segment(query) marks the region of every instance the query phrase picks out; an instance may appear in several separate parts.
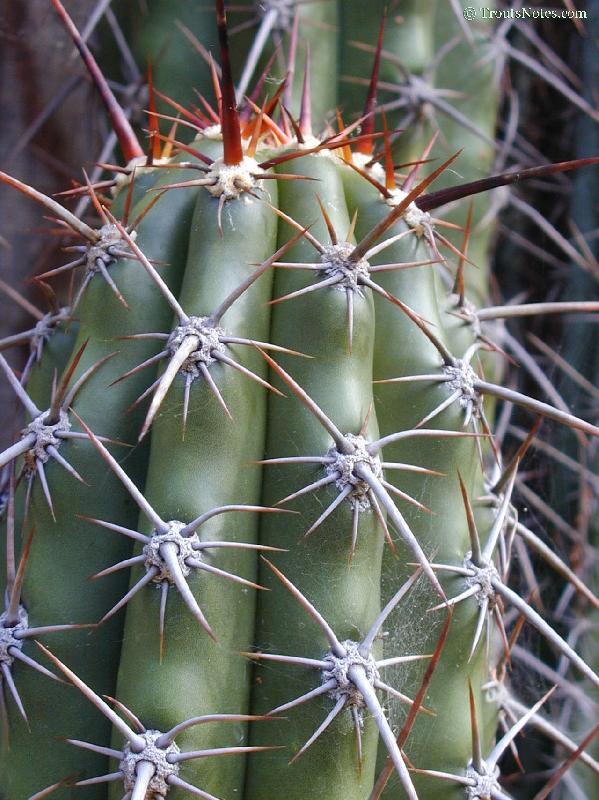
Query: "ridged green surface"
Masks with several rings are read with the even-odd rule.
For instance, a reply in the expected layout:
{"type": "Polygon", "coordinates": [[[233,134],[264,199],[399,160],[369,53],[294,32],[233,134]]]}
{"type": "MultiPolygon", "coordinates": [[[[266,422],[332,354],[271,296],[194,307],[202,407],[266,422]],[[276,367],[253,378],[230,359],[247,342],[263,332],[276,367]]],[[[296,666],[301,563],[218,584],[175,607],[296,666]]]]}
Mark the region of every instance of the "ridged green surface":
{"type": "MultiPolygon", "coordinates": [[[[57,521],[53,521],[36,478],[28,526],[35,525],[36,530],[22,594],[32,624],[96,623],[126,589],[127,576],[122,573],[90,585],[90,576],[129,555],[130,543],[79,518],[77,514],[133,525],[138,514],[130,498],[101,462],[88,442],[64,443],[59,450],[90,485],[81,486],[57,464],[49,463],[46,470],[57,521]]],[[[78,313],[80,321],[73,353],[88,341],[77,375],[107,354],[117,352],[80,391],[73,407],[98,434],[129,442],[140,421],[140,413],[126,414],[127,409],[145,387],[146,377],[138,375],[107,389],[111,382],[155,351],[152,342],[118,342],[118,337],[151,330],[158,324],[168,325],[170,310],[138,262],[128,261],[111,266],[111,274],[132,307],[125,310],[99,275],[93,278],[78,313]]],[[[9,704],[12,725],[10,754],[3,753],[3,772],[11,797],[23,797],[79,769],[101,774],[107,759],[91,753],[80,753],[59,736],[105,741],[110,727],[78,693],[66,686],[49,682],[42,692],[37,674],[27,666],[17,666],[19,691],[30,718],[31,733],[9,704]],[[28,768],[32,752],[37,752],[35,772],[28,768]],[[48,748],[48,740],[57,743],[48,748]]],[[[114,694],[122,621],[117,619],[91,632],[86,630],[56,634],[44,641],[82,677],[101,692],[114,694]],[[103,658],[88,657],[97,647],[103,658]]],[[[186,233],[190,223],[193,195],[182,191],[169,198],[179,209],[166,214],[159,203],[140,225],[137,240],[148,256],[169,264],[164,273],[176,287],[186,253],[186,233]]],[[[113,450],[135,480],[139,481],[145,472],[146,446],[113,450]]],[[[24,651],[37,659],[35,645],[27,643],[24,651]]],[[[102,797],[102,789],[89,789],[90,796],[102,797]]]]}
{"type": "MultiPolygon", "coordinates": [[[[272,393],[230,367],[212,363],[209,370],[232,416],[229,420],[203,378],[191,386],[188,420],[183,431],[184,378],[177,375],[144,442],[137,442],[148,402],[130,411],[131,404],[165,369],[164,361],[111,386],[114,380],[165,346],[162,341],[123,339],[130,334],[172,331],[174,314],[140,263],[125,259],[109,270],[131,307],[125,310],[99,275],[93,279],[78,310],[78,331],[58,334],[29,382],[34,398],[48,403],[47,377],[87,340],[77,375],[104,355],[117,351],[80,392],[73,408],[95,432],[133,445],[109,448],[163,520],[188,522],[215,507],[232,504],[275,506],[286,496],[326,475],[320,463],[260,465],[260,459],[327,455],[332,437],[253,346],[233,344],[229,352],[240,364],[273,383],[285,396],[272,393]]],[[[321,629],[252,549],[208,550],[207,563],[261,584],[263,592],[193,570],[188,582],[218,641],[211,641],[173,586],[169,589],[162,655],[159,633],[160,592],[154,582],[140,590],[114,619],[98,628],[44,637],[44,643],[98,693],[117,697],[149,728],[163,731],[201,713],[264,714],[321,684],[320,671],[258,659],[260,653],[322,659],[330,648],[321,629]]],[[[220,324],[229,334],[292,349],[299,354],[270,353],[344,434],[362,434],[369,440],[413,428],[449,394],[447,385],[427,382],[379,384],[382,379],[440,372],[440,353],[395,300],[408,304],[457,357],[475,340],[473,330],[456,319],[449,286],[456,261],[370,274],[386,297],[363,286],[353,292],[353,331],[350,347],[347,291],[334,285],[280,303],[276,300],[326,278],[322,270],[293,270],[289,264],[319,264],[319,254],[305,236],[250,287],[225,314],[220,324]]],[[[323,208],[340,240],[360,241],[392,211],[380,191],[333,154],[320,152],[282,163],[275,171],[298,180],[265,180],[250,192],[221,203],[202,187],[168,190],[140,224],[136,240],[188,315],[207,316],[297,231],[274,212],[286,213],[323,244],[330,244],[323,208]]],[[[203,541],[246,542],[282,549],[266,555],[325,617],[340,640],[362,640],[385,603],[414,572],[415,555],[391,524],[392,551],[372,508],[360,512],[356,550],[351,558],[352,512],[346,500],[307,538],[305,532],[339,494],[334,483],[281,505],[294,514],[227,513],[216,517],[197,531],[203,541]]],[[[284,713],[278,721],[197,726],[176,740],[183,750],[253,745],[278,748],[246,756],[203,758],[182,763],[180,777],[220,800],[313,800],[367,800],[387,756],[371,713],[364,711],[363,762],[358,764],[354,725],[347,707],[298,761],[288,763],[331,711],[335,700],[324,695],[284,713]]],[[[136,553],[142,546],[76,517],[83,514],[150,534],[152,526],[91,445],[84,441],[60,449],[91,485],[81,487],[56,464],[47,466],[57,520],[53,522],[37,484],[28,523],[37,525],[23,596],[33,624],[96,622],[144,575],[141,566],[89,583],[90,575],[136,553]]],[[[21,800],[72,772],[87,778],[119,769],[105,757],[69,746],[66,736],[122,749],[123,739],[75,688],[50,682],[18,663],[14,676],[31,720],[31,734],[18,717],[10,696],[11,749],[2,751],[0,791],[3,800],[21,800]]],[[[435,715],[419,714],[402,752],[413,766],[464,775],[473,753],[468,685],[472,685],[486,756],[495,740],[497,717],[482,688],[500,659],[501,643],[495,626],[469,658],[479,610],[476,597],[456,606],[446,644],[422,704],[435,715]]],[[[412,438],[385,447],[381,459],[437,470],[440,475],[386,469],[384,478],[429,510],[394,497],[395,504],[431,562],[461,566],[471,545],[458,474],[473,501],[489,489],[474,438],[412,438]]],[[[302,4],[294,93],[296,107],[308,41],[312,60],[312,128],[321,134],[339,102],[347,123],[358,117],[363,105],[384,3],[324,2],[302,4]],[[360,75],[360,85],[342,79],[360,75]]],[[[461,90],[447,102],[493,137],[497,97],[490,83],[492,63],[476,66],[489,50],[487,35],[451,48],[432,76],[427,73],[434,52],[460,30],[449,3],[404,1],[389,11],[384,45],[415,75],[430,77],[432,89],[461,90]]],[[[150,3],[135,47],[152,57],[156,87],[181,102],[189,101],[193,85],[212,99],[209,72],[173,25],[176,16],[210,49],[216,44],[212,10],[187,1],[179,4],[150,3]]],[[[424,575],[386,621],[372,648],[376,659],[434,653],[445,618],[438,595],[424,575]]],[[[463,145],[464,154],[432,189],[488,173],[495,149],[442,114],[437,116],[441,133],[432,156],[445,158],[463,145]]],[[[439,259],[422,232],[410,234],[370,258],[370,266],[439,259]]],[[[488,298],[486,256],[493,225],[473,233],[469,255],[482,269],[467,268],[467,290],[478,303],[488,298]]],[[[141,177],[130,220],[167,184],[202,177],[206,171],[174,168],[141,177]]],[[[428,661],[386,669],[383,680],[411,698],[417,694],[428,661]]],[[[420,800],[459,800],[467,795],[463,786],[413,774],[420,800]]],[[[434,126],[424,114],[398,143],[402,157],[420,158],[434,126]]],[[[464,430],[463,409],[456,403],[425,426],[455,433],[464,430]]],[[[132,800],[119,779],[84,790],[89,800],[132,800]]],[[[379,98],[393,98],[392,83],[405,79],[400,66],[382,57],[379,98]]],[[[407,706],[377,691],[395,735],[406,721],[407,706]]],[[[234,70],[239,71],[253,35],[243,30],[232,35],[234,70]]],[[[213,159],[221,155],[221,142],[198,136],[192,146],[213,159]]],[[[464,591],[464,577],[439,576],[449,598],[464,591]]],[[[477,507],[476,517],[484,544],[493,516],[477,507]]],[[[383,796],[387,800],[407,796],[394,774],[383,796]]],[[[401,219],[384,232],[382,241],[409,230],[401,219]]],[[[467,201],[458,208],[439,216],[464,223],[467,201]]],[[[79,792],[70,786],[51,796],[72,800],[79,792]]],[[[487,212],[487,199],[476,202],[475,223],[487,212]]],[[[269,142],[268,157],[294,149],[295,142],[278,149],[269,142]]],[[[167,797],[182,800],[191,794],[173,787],[167,797]]],[[[276,81],[285,72],[280,63],[272,71],[276,81]]],[[[44,660],[29,642],[24,651],[44,660]]],[[[462,232],[447,234],[460,247],[462,232]]]]}
{"type": "MultiPolygon", "coordinates": [[[[372,512],[361,513],[357,548],[352,565],[348,566],[352,525],[349,504],[345,503],[306,540],[302,536],[338,493],[327,486],[311,497],[288,503],[299,514],[286,521],[265,517],[261,524],[261,542],[289,550],[275,559],[278,567],[320,611],[341,640],[364,636],[378,611],[378,579],[382,550],[381,531],[372,512]]],[[[359,433],[372,403],[371,377],[372,373],[374,307],[369,293],[355,301],[355,329],[352,354],[348,354],[346,293],[329,288],[274,306],[271,339],[312,356],[313,360],[285,358],[277,359],[344,433],[359,433]]],[[[356,766],[355,738],[349,712],[344,709],[328,731],[288,771],[284,764],[302,747],[334,705],[327,696],[285,713],[290,722],[277,722],[278,735],[288,740],[288,749],[250,759],[246,796],[255,800],[265,800],[282,792],[295,799],[326,794],[332,798],[362,798],[372,782],[376,736],[373,724],[366,723],[364,738],[365,767],[360,778],[356,766]],[[291,740],[284,729],[293,724],[291,740]]],[[[328,648],[324,635],[266,567],[261,567],[261,581],[272,590],[259,598],[256,645],[266,652],[321,658],[328,648]]],[[[324,456],[333,443],[328,433],[297,400],[272,397],[269,404],[269,424],[266,451],[267,459],[288,454],[324,456]]],[[[317,671],[270,663],[254,669],[253,713],[263,713],[320,685],[317,671]]],[[[318,179],[319,197],[342,239],[350,224],[338,168],[329,158],[316,156],[294,161],[294,172],[318,179]]],[[[265,466],[264,502],[270,505],[325,475],[318,465],[265,466]]],[[[298,187],[284,184],[281,189],[280,208],[303,225],[309,224],[313,215],[314,191],[310,182],[298,187]]],[[[281,297],[312,282],[312,275],[280,268],[275,278],[274,297],[281,297]]],[[[316,251],[306,242],[301,242],[289,254],[289,261],[313,261],[316,251]]],[[[270,726],[254,726],[253,741],[262,745],[273,740],[270,726]]],[[[322,243],[329,243],[325,226],[321,220],[310,230],[322,243]]],[[[371,414],[366,435],[376,438],[376,419],[371,414]]],[[[289,237],[288,226],[281,226],[280,243],[289,237]]]]}
{"type": "MultiPolygon", "coordinates": [[[[209,713],[247,713],[249,702],[249,671],[247,661],[234,651],[248,649],[253,641],[254,591],[215,576],[197,572],[188,581],[219,642],[213,643],[190,613],[173,586],[168,595],[163,658],[160,662],[158,628],[160,591],[155,586],[145,587],[128,606],[118,685],[119,698],[152,727],[164,730],[191,716],[209,713]]],[[[266,405],[264,389],[228,366],[210,368],[234,420],[228,420],[203,379],[192,384],[188,425],[182,439],[182,378],[177,379],[154,426],[145,495],[164,519],[188,522],[216,507],[231,504],[259,505],[261,491],[260,468],[247,463],[260,458],[263,452],[266,405]]],[[[188,313],[203,316],[212,312],[251,272],[251,263],[264,261],[276,250],[276,217],[262,201],[248,197],[230,203],[223,212],[223,236],[215,230],[218,201],[203,192],[198,197],[191,222],[187,266],[179,300],[188,313]],[[261,237],[253,236],[256,226],[261,230],[261,237]]],[[[232,334],[262,341],[268,337],[271,273],[267,273],[223,316],[222,325],[232,334]]],[[[182,778],[218,796],[235,796],[243,787],[244,757],[236,757],[230,764],[221,760],[191,762],[182,769],[182,778]]],[[[254,543],[257,538],[257,514],[229,513],[215,518],[199,530],[202,539],[254,543]]],[[[180,739],[189,749],[225,746],[245,735],[241,725],[200,726],[180,739]]],[[[254,581],[257,573],[255,551],[220,550],[206,559],[215,566],[254,581]]],[[[252,348],[235,346],[232,354],[242,365],[262,375],[266,371],[264,362],[252,348]]],[[[267,199],[276,203],[276,183],[267,199]]],[[[134,569],[132,580],[137,581],[143,573],[134,569]]]]}

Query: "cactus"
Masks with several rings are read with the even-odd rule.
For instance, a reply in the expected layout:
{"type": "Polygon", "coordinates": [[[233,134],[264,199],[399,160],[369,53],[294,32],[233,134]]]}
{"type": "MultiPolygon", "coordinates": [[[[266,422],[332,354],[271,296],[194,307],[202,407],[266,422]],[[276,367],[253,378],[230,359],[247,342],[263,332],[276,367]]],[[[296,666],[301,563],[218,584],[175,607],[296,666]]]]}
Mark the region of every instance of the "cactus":
{"type": "MultiPolygon", "coordinates": [[[[454,5],[401,3],[401,24],[383,4],[366,18],[359,2],[256,3],[254,34],[216,0],[214,16],[182,2],[180,31],[207,59],[157,58],[173,3],[153,3],[137,46],[148,58],[149,154],[61,0],[51,0],[106,105],[125,162],[107,181],[85,179],[72,193],[89,199],[93,213],[83,219],[64,205],[3,172],[0,179],[58,219],[73,257],[36,275],[52,303],[48,314],[29,306],[37,325],[0,342],[1,349],[29,342],[28,360],[19,374],[0,353],[0,370],[26,415],[21,432],[0,456],[5,488],[5,604],[0,632],[1,798],[78,797],[78,786],[93,800],[198,797],[269,800],[284,791],[290,800],[406,798],[504,800],[513,796],[500,765],[525,728],[539,731],[569,754],[537,796],[545,797],[574,763],[596,787],[599,766],[588,750],[597,729],[571,736],[543,712],[553,695],[597,690],[599,675],[565,632],[556,628],[525,581],[537,559],[578,592],[582,606],[599,608],[598,597],[517,511],[527,491],[521,471],[544,419],[586,442],[599,436],[590,415],[572,413],[558,394],[540,400],[501,378],[512,355],[546,388],[536,364],[501,322],[517,317],[597,313],[595,301],[491,303],[487,264],[492,227],[488,191],[597,165],[599,157],[505,169],[488,176],[495,149],[505,156],[513,143],[495,143],[496,83],[481,103],[475,99],[497,49],[529,62],[488,25],[465,32],[454,5]],[[535,631],[560,683],[525,704],[506,677],[522,626],[535,631]],[[506,411],[513,405],[529,427],[518,444],[504,447],[506,411]],[[48,286],[60,274],[78,275],[64,306],[48,286]],[[397,108],[409,94],[411,129],[397,140],[397,108]],[[446,59],[429,66],[435,40],[446,59]],[[338,55],[351,80],[333,74],[338,55]],[[198,74],[199,101],[187,101],[198,74]],[[454,89],[467,80],[466,100],[454,89]],[[420,116],[428,102],[438,113],[420,116]]],[[[595,117],[589,105],[568,88],[578,107],[595,117]]]]}

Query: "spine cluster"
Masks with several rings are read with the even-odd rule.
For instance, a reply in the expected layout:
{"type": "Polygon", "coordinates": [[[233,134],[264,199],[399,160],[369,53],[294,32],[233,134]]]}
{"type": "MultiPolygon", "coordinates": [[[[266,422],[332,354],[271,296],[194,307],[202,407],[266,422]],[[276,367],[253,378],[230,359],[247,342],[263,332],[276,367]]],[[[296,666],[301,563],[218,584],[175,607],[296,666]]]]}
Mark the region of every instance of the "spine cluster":
{"type": "Polygon", "coordinates": [[[309,2],[257,2],[246,10],[256,25],[240,69],[229,46],[224,2],[217,0],[201,43],[183,26],[200,51],[219,43],[219,63],[207,56],[207,83],[191,107],[160,85],[160,69],[150,81],[150,152],[147,156],[60,0],[52,0],[107,104],[126,162],[108,197],[105,183],[81,185],[98,219],[89,225],[57,202],[1,172],[0,178],[38,203],[64,226],[72,259],[37,276],[47,282],[64,273],[76,275],[72,295],[8,345],[30,342],[30,355],[21,375],[0,354],[0,368],[26,414],[22,430],[0,458],[6,486],[5,607],[0,619],[0,708],[4,722],[0,798],[71,797],[72,786],[87,787],[87,798],[137,800],[165,798],[375,800],[379,798],[507,800],[500,761],[526,726],[536,727],[597,779],[599,765],[585,749],[593,732],[574,740],[544,713],[552,689],[526,707],[508,684],[511,655],[522,626],[530,626],[585,691],[599,688],[596,668],[551,623],[514,565],[540,558],[594,609],[599,599],[519,513],[522,465],[544,419],[587,440],[599,436],[599,428],[551,397],[533,398],[503,381],[509,360],[521,357],[504,321],[517,316],[598,312],[599,304],[582,301],[493,305],[488,301],[488,245],[494,224],[486,190],[597,163],[599,158],[509,170],[481,179],[494,161],[495,89],[473,98],[500,41],[488,27],[464,32],[450,6],[405,2],[403,21],[373,19],[356,3],[309,2]],[[339,53],[358,88],[343,89],[349,116],[339,113],[322,76],[339,53]],[[530,425],[518,447],[504,448],[504,426],[493,421],[513,405],[530,425]],[[430,67],[441,42],[452,70],[430,67]],[[155,113],[157,95],[167,113],[155,113]],[[59,335],[61,348],[45,347],[59,335]]]}

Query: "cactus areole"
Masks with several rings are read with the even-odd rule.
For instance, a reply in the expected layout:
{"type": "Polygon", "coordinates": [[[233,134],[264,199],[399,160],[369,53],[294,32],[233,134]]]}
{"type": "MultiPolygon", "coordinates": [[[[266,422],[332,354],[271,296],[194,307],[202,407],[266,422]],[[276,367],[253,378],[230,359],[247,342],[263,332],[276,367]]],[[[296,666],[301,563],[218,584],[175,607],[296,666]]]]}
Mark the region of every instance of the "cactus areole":
{"type": "MultiPolygon", "coordinates": [[[[69,191],[89,206],[82,215],[4,172],[0,180],[36,202],[60,225],[69,257],[36,276],[48,288],[60,273],[73,277],[67,299],[45,288],[53,306],[28,330],[0,342],[0,349],[29,345],[28,365],[20,373],[0,354],[0,375],[19,402],[19,434],[2,454],[5,606],[0,618],[0,800],[79,797],[95,800],[234,800],[378,800],[510,800],[504,754],[517,758],[518,735],[530,724],[569,753],[556,781],[576,762],[598,785],[599,765],[585,749],[592,734],[571,736],[551,720],[538,690],[530,708],[514,698],[506,677],[522,626],[531,626],[554,665],[539,666],[571,696],[598,689],[597,669],[541,608],[532,563],[541,557],[586,605],[599,606],[591,589],[519,512],[527,490],[520,468],[544,418],[586,447],[599,433],[593,419],[570,410],[558,394],[532,396],[503,379],[501,371],[531,364],[508,329],[509,317],[599,311],[592,301],[490,304],[486,263],[492,229],[488,190],[597,164],[599,157],[541,166],[532,162],[482,178],[497,152],[528,153],[517,140],[496,144],[497,93],[474,105],[470,93],[506,42],[490,23],[465,24],[460,3],[376,3],[276,0],[229,6],[216,0],[214,14],[181,0],[148,4],[143,39],[152,52],[148,81],[148,154],[94,54],[59,0],[50,0],[102,98],[121,149],[123,164],[69,191]],[[188,105],[163,93],[158,29],[168,17],[188,21],[190,12],[197,28],[179,21],[178,34],[198,52],[178,82],[188,84],[188,105]],[[325,71],[332,61],[353,65],[366,73],[346,75],[340,108],[331,101],[338,79],[325,71]],[[533,429],[505,449],[510,407],[533,429]]],[[[128,47],[112,4],[100,4],[122,48],[128,47]]]]}

